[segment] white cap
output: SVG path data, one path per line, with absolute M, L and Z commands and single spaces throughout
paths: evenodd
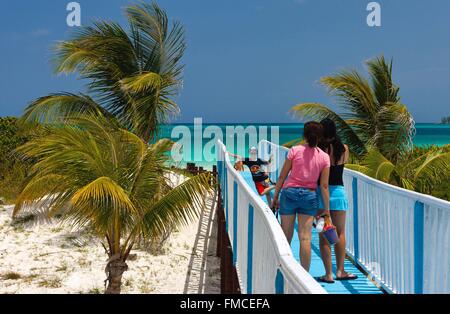
M 257 148 L 253 146 L 253 147 L 250 148 L 250 152 L 257 152 Z

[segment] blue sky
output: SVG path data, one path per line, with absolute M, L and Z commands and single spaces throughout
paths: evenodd
M 394 58 L 394 79 L 401 88 L 402 101 L 406 104 L 417 122 L 438 122 L 442 116 L 450 115 L 450 0 L 392 0 L 378 1 L 382 7 L 382 27 L 370 28 L 366 23 L 368 0 L 159 0 L 159 4 L 166 9 L 170 17 L 180 20 L 186 26 L 188 47 L 185 57 L 184 87 L 178 100 L 182 113 L 177 122 L 193 122 L 193 117 L 203 117 L 204 122 L 294 122 L 287 112 L 294 105 L 301 102 L 321 102 L 335 109 L 334 102 L 317 82 L 321 77 L 351 66 L 364 72 L 364 61 L 380 54 Z M 75 76 L 55 76 L 50 65 L 51 48 L 55 41 L 67 38 L 71 29 L 66 24 L 66 0 L 47 0 L 31 1 L 17 0 L 1 4 L 0 19 L 0 115 L 20 115 L 27 103 L 36 98 L 52 92 L 65 91 L 73 92 L 84 91 L 84 83 L 76 80 Z M 121 8 L 133 1 L 117 0 L 78 0 L 82 8 L 82 22 L 85 26 L 93 19 L 110 19 L 125 23 Z

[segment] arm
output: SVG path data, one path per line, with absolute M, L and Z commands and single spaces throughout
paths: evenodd
M 344 164 L 348 162 L 349 156 L 349 149 L 347 145 L 344 145 L 345 149 L 344 154 L 344 160 L 343 162 Z
M 272 153 L 267 161 L 260 159 L 263 165 L 269 165 L 272 161 L 273 154 L 272 156 Z
M 226 152 L 232 157 L 240 160 L 244 160 L 243 159 L 241 156 L 234 154 L 230 152 Z
M 329 179 L 330 167 L 325 167 L 322 171 L 321 173 L 320 182 L 321 193 L 324 206 L 323 212 L 319 213 L 322 214 L 330 215 L 329 200 L 330 200 L 329 189 Z
M 292 167 L 292 161 L 288 159 L 286 159 L 283 166 L 276 184 L 274 196 L 273 201 L 271 205 L 271 208 L 275 208 L 275 209 L 279 207 L 279 201 L 278 203 L 279 197 L 279 193 Z

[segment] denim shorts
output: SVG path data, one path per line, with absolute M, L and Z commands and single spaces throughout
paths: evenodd
M 316 216 L 318 209 L 318 197 L 316 191 L 311 190 L 306 188 L 298 187 L 292 187 L 288 188 L 282 189 L 280 199 L 280 207 L 279 211 L 280 215 L 292 215 L 299 214 L 311 216 Z

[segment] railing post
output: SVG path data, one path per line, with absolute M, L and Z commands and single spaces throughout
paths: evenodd
M 237 260 L 237 228 L 238 228 L 237 224 L 238 208 L 238 186 L 236 181 L 233 181 L 233 264 L 235 267 Z
M 247 294 L 252 294 L 253 290 L 252 288 L 252 284 L 253 252 L 253 226 L 254 214 L 254 210 L 253 206 L 249 204 L 248 221 L 248 233 L 247 254 Z
M 221 293 L 226 293 L 227 291 L 227 286 L 226 282 L 228 273 L 227 261 L 228 261 L 228 238 L 226 233 L 225 226 L 226 225 L 222 224 L 220 229 L 222 241 L 221 242 L 221 263 L 220 267 L 221 271 Z
M 352 184 L 353 206 L 353 226 L 354 248 L 354 255 L 355 261 L 358 261 L 359 257 L 359 242 L 358 221 L 358 185 L 357 178 L 353 176 Z
M 284 294 L 284 277 L 281 271 L 278 268 L 275 280 L 275 294 Z
M 275 172 L 275 175 L 276 179 L 274 180 L 278 180 L 280 169 L 279 170 L 280 160 L 280 150 L 279 146 L 276 150 L 277 154 L 276 159 L 277 164 Z
M 228 204 L 229 200 L 228 195 L 228 175 L 226 167 L 224 165 L 224 207 L 226 227 L 226 231 L 228 232 L 228 219 L 229 221 Z
M 223 212 L 222 200 L 221 199 L 220 187 L 217 189 L 219 190 L 218 195 L 217 206 L 216 211 L 217 231 L 217 239 L 216 252 L 216 256 L 221 257 L 222 253 L 222 249 L 223 243 L 222 245 L 223 239 L 223 233 L 222 235 L 223 224 L 225 224 Z
M 424 268 L 424 211 L 424 203 L 417 201 L 416 200 L 414 208 L 414 294 L 423 294 Z

